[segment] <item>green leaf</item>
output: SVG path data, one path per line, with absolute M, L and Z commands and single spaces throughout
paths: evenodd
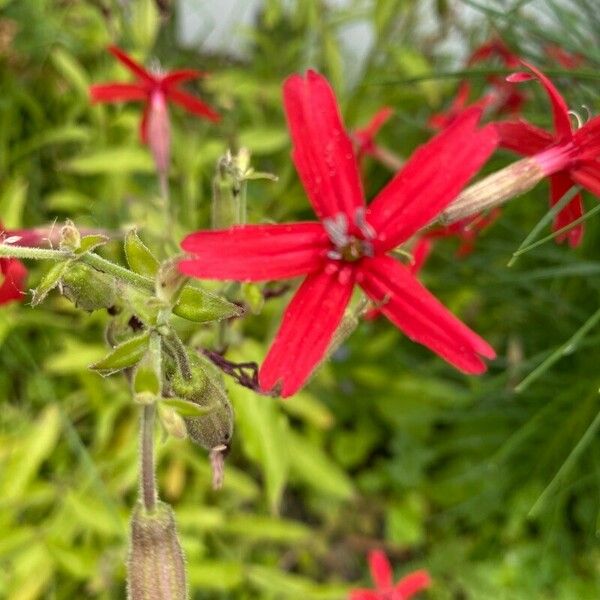
M 254 540 L 264 540 L 289 544 L 294 544 L 309 541 L 312 536 L 312 530 L 305 524 L 289 520 L 257 515 L 244 515 L 240 516 L 233 516 L 225 520 L 219 530 L 234 535 L 253 539 Z
M 134 172 L 153 173 L 155 169 L 154 164 L 150 155 L 145 149 L 136 147 L 118 147 L 98 151 L 92 154 L 73 159 L 66 164 L 66 169 L 82 175 L 123 174 Z
M 140 335 L 130 339 L 117 346 L 101 360 L 90 366 L 90 369 L 95 370 L 103 374 L 110 374 L 123 369 L 136 365 L 143 357 L 149 346 L 150 332 L 146 331 Z
M 0 203 L 0 214 L 2 217 L 2 225 L 8 229 L 12 229 L 21 227 L 23 210 L 27 198 L 28 182 L 19 177 L 6 181 L 3 188 Z
M 329 496 L 342 500 L 348 500 L 355 494 L 352 482 L 345 472 L 323 452 L 320 448 L 309 442 L 295 432 L 289 431 L 286 437 L 286 442 L 290 458 L 290 467 L 293 473 L 311 487 Z
M 59 283 L 71 265 L 72 261 L 70 260 L 57 263 L 51 267 L 49 271 L 45 274 L 38 286 L 34 289 L 32 294 L 31 305 L 35 307 L 45 300 L 47 296 Z
M 229 388 L 231 400 L 234 406 L 237 425 L 240 430 L 240 438 L 246 455 L 261 466 L 264 474 L 267 498 L 272 511 L 277 512 L 287 478 L 289 461 L 287 441 L 288 433 L 287 423 L 278 406 L 278 401 L 272 398 L 259 396 L 251 390 L 240 386 L 230 385 Z
M 253 314 L 259 314 L 264 306 L 264 297 L 261 289 L 256 283 L 243 283 L 241 289 L 242 297 L 245 303 L 249 306 L 250 310 Z
M 21 441 L 17 450 L 13 450 L 12 461 L 4 468 L 0 485 L 2 501 L 15 500 L 25 493 L 29 484 L 35 476 L 43 462 L 50 456 L 58 441 L 61 428 L 61 420 L 58 408 L 54 405 L 50 405 L 43 410 Z
M 255 127 L 243 130 L 240 134 L 240 145 L 250 150 L 253 155 L 262 155 L 274 153 L 286 148 L 289 143 L 289 139 L 287 131 L 283 128 L 267 127 Z
M 154 278 L 159 268 L 159 263 L 148 248 L 139 237 L 135 228 L 128 231 L 125 238 L 124 246 L 127 262 L 130 268 L 137 273 L 152 278 Z
M 191 563 L 190 561 L 188 571 L 190 585 L 194 588 L 210 590 L 231 590 L 238 587 L 243 583 L 244 577 L 244 572 L 242 564 L 237 562 L 211 561 Z
M 182 318 L 195 322 L 205 322 L 216 321 L 229 318 L 236 316 L 240 316 L 243 312 L 241 308 L 212 293 L 206 291 L 195 284 L 187 284 L 180 293 L 178 301 L 173 309 L 173 313 Z
M 147 50 L 151 49 L 154 44 L 160 25 L 160 15 L 157 8 L 155 0 L 136 0 L 132 3 L 131 10 L 131 17 L 132 35 L 137 45 Z
M 173 409 L 182 417 L 193 417 L 202 416 L 212 411 L 214 406 L 210 405 L 204 406 L 198 404 L 181 398 L 174 397 L 172 398 L 165 398 L 161 400 L 161 404 L 165 405 Z
M 98 247 L 103 245 L 109 242 L 110 238 L 104 235 L 98 234 L 85 236 L 80 240 L 80 245 L 76 252 L 77 256 L 92 251 Z
M 84 69 L 75 57 L 63 48 L 57 47 L 52 52 L 50 56 L 52 63 L 57 70 L 71 85 L 75 89 L 79 92 L 81 96 L 87 98 L 89 93 L 88 91 L 90 83 L 88 76 Z

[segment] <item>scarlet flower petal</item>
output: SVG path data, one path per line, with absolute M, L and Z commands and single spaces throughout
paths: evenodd
M 428 223 L 446 207 L 458 194 L 463 187 L 493 152 L 497 144 L 497 134 L 492 125 L 476 130 L 481 111 L 477 108 L 471 108 L 462 113 L 453 123 L 416 151 L 403 167 L 370 205 L 367 219 L 378 233 L 377 241 L 380 249 L 387 250 L 395 247 Z
M 412 250 L 413 261 L 410 265 L 410 271 L 413 275 L 417 275 L 420 272 L 428 258 L 433 248 L 433 239 L 427 236 L 420 236 Z
M 549 78 L 548 78 L 539 70 L 534 66 L 524 61 L 521 62 L 534 73 L 544 88 L 551 102 L 552 107 L 554 124 L 556 132 L 559 138 L 564 139 L 569 139 L 573 136 L 569 114 L 569 109 L 564 99 Z
M 571 170 L 570 174 L 574 181 L 581 185 L 598 197 L 600 197 L 600 163 L 588 163 L 580 167 Z
M 366 126 L 356 131 L 356 133 L 361 133 L 369 138 L 373 138 L 379 131 L 382 127 L 391 117 L 394 111 L 390 106 L 383 107 L 374 115 Z
M 379 310 L 411 339 L 426 346 L 457 368 L 466 373 L 477 374 L 485 371 L 486 367 L 478 355 L 494 359 L 495 353 L 492 347 L 453 315 L 427 290 L 418 282 L 408 269 L 390 257 L 382 256 L 372 259 L 366 259 L 362 261 L 357 281 L 368 295 L 377 303 L 381 305 Z
M 169 87 L 166 92 L 168 99 L 181 106 L 190 112 L 214 122 L 218 122 L 222 117 L 208 105 L 184 91 Z
M 311 272 L 321 267 L 323 262 L 323 257 L 329 247 L 328 237 L 321 225 L 317 223 L 295 223 L 282 225 L 253 225 L 234 227 L 226 230 L 202 231 L 190 234 L 182 241 L 181 248 L 195 256 L 179 263 L 180 270 L 187 275 L 209 279 L 253 281 L 265 281 L 293 277 Z
M 372 590 L 360 589 L 358 590 L 354 590 L 350 592 L 349 600 L 381 600 L 381 594 Z
M 554 136 L 548 132 L 529 123 L 523 120 L 516 121 L 501 121 L 494 123 L 499 136 L 499 146 L 525 156 L 530 156 L 539 153 L 554 142 Z
M 380 550 L 375 550 L 369 553 L 368 559 L 372 578 L 378 589 L 387 589 L 392 587 L 393 583 L 393 572 L 389 561 L 385 553 Z
M 117 46 L 111 45 L 108 49 L 127 69 L 140 79 L 148 83 L 155 84 L 157 83 L 157 78 L 155 77 L 141 65 Z
M 25 298 L 23 292 L 25 279 L 27 275 L 27 270 L 23 264 L 19 260 L 11 258 L 0 258 L 0 270 L 2 281 L 0 288 L 0 304 L 4 304 L 13 301 L 21 301 Z
M 206 76 L 206 73 L 204 72 L 192 69 L 183 69 L 169 72 L 161 79 L 161 83 L 163 87 L 168 87 L 176 85 L 183 82 L 199 78 Z
M 427 571 L 421 570 L 409 574 L 402 579 L 398 583 L 395 588 L 395 591 L 399 593 L 399 600 L 408 600 L 415 594 L 431 585 L 431 579 Z
M 356 209 L 365 206 L 358 166 L 351 141 L 344 128 L 333 91 L 325 78 L 310 70 L 306 76 L 292 75 L 284 83 L 284 102 L 286 115 L 293 143 L 293 151 L 292 156 L 302 183 L 317 215 L 321 219 L 334 216 L 339 213 L 345 213 L 350 223 L 354 222 Z
M 259 372 L 259 381 L 261 389 L 268 391 L 281 385 L 281 397 L 287 397 L 299 390 L 325 355 L 334 334 L 344 314 L 345 309 L 351 297 L 354 282 L 350 268 L 343 276 L 336 270 L 325 269 L 307 276 L 285 311 L 280 328 Z
M 90 97 L 93 102 L 110 102 L 133 101 L 142 101 L 148 99 L 148 91 L 138 84 L 114 83 L 90 85 Z
M 568 225 L 583 215 L 583 206 L 581 194 L 577 193 L 573 198 L 558 214 L 554 220 L 553 229 L 556 231 Z M 553 207 L 569 190 L 575 184 L 566 172 L 558 172 L 550 177 L 551 201 Z M 567 239 L 571 247 L 577 247 L 581 242 L 584 229 L 583 222 L 573 228 L 567 233 L 563 234 L 556 239 L 561 242 Z

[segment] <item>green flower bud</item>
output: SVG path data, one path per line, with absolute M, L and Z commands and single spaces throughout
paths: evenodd
M 81 241 L 81 237 L 79 232 L 72 221 L 69 218 L 61 229 L 59 246 L 61 250 L 69 250 L 74 251 L 80 248 Z
M 188 592 L 186 580 L 184 555 L 177 534 L 173 511 L 168 504 L 158 502 L 154 511 L 149 513 L 140 502 L 134 510 L 131 525 L 130 548 L 128 563 L 128 574 L 127 583 L 129 600 L 188 600 Z
M 74 262 L 62 277 L 62 288 L 63 294 L 79 308 L 90 312 L 97 309 L 109 308 L 115 304 L 116 300 L 116 285 L 114 279 L 108 275 L 80 262 Z
M 203 365 L 200 357 L 188 354 L 189 372 L 185 376 L 179 372 L 174 375 L 171 381 L 172 390 L 180 397 L 206 409 L 206 413 L 198 416 L 184 416 L 188 437 L 195 443 L 210 451 L 211 463 L 213 467 L 213 487 L 218 488 L 222 486 L 223 458 L 229 447 L 233 433 L 234 414 L 226 392 L 220 379 L 214 375 L 208 367 Z

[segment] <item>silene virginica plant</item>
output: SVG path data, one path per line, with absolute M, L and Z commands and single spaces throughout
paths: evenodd
M 127 589 L 130 600 L 182 600 L 189 597 L 185 558 L 177 531 L 176 516 L 157 488 L 155 469 L 156 433 L 188 439 L 208 452 L 214 489 L 221 488 L 236 418 L 225 387 L 225 377 L 262 395 L 289 397 L 301 390 L 317 367 L 335 352 L 361 319 L 383 316 L 411 340 L 425 346 L 463 374 L 482 375 L 497 352 L 426 289 L 417 277 L 438 239 L 456 237 L 460 242 L 457 258 L 473 253 L 477 234 L 501 220 L 500 205 L 519 196 L 548 176 L 556 239 L 577 246 L 583 234 L 581 187 L 600 197 L 600 116 L 574 124 L 564 99 L 550 79 L 535 66 L 511 53 L 500 39 L 492 39 L 469 57 L 468 66 L 496 59 L 513 75 L 489 77 L 483 96 L 474 99 L 468 81 L 463 81 L 449 110 L 430 117 L 431 138 L 406 158 L 375 142 L 375 136 L 393 113 L 393 107 L 382 107 L 365 127 L 347 131 L 333 89 L 325 77 L 314 70 L 288 76 L 282 84 L 283 107 L 292 144 L 291 160 L 317 219 L 287 223 L 250 223 L 245 199 L 249 180 L 275 180 L 277 176 L 252 169 L 251 148 L 235 147 L 219 158 L 212 175 L 211 230 L 189 231 L 182 240 L 173 240 L 174 214 L 169 195 L 172 136 L 169 112 L 171 104 L 216 125 L 222 116 L 184 88 L 187 82 L 207 75 L 194 69 L 164 70 L 157 64 L 147 69 L 114 44 L 107 49 L 135 79 L 126 82 L 94 83 L 89 90 L 92 103 L 141 103 L 140 138 L 153 155 L 164 230 L 152 238 L 132 227 L 123 233 L 80 226 L 70 220 L 58 227 L 3 231 L 0 247 L 0 303 L 22 300 L 27 272 L 23 260 L 49 260 L 53 264 L 30 295 L 31 306 L 37 307 L 52 293 L 60 293 L 83 312 L 106 311 L 106 355 L 89 367 L 99 375 L 124 377 L 139 413 L 139 493 L 130 521 Z M 281 317 L 281 324 L 262 363 L 231 361 L 227 355 L 230 323 L 248 316 L 267 296 L 260 283 L 300 278 L 300 283 Z M 352 600 L 407 599 L 430 585 L 430 575 L 420 570 L 394 583 L 391 565 L 383 552 L 373 549 L 368 558 L 376 590 L 356 589 L 349 596 Z M 545 131 L 519 116 L 529 96 L 516 84 L 530 80 L 539 83 L 548 96 L 555 130 Z M 366 160 L 380 161 L 393 175 L 368 203 L 364 192 L 360 164 Z M 525 156 L 468 186 L 499 147 Z M 183 321 L 216 330 L 213 347 L 198 347 L 180 326 Z M 105 259 L 103 248 L 117 240 L 122 246 L 122 261 Z M 217 288 L 204 284 L 207 280 L 225 282 Z M 562 62 L 573 59 L 550 49 Z

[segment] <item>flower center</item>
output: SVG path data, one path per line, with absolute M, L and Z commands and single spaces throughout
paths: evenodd
M 342 260 L 346 262 L 355 262 L 366 256 L 373 256 L 374 251 L 372 241 L 377 236 L 371 225 L 367 223 L 365 216 L 365 208 L 358 208 L 355 214 L 354 223 L 361 236 L 350 234 L 348 218 L 345 213 L 338 213 L 334 216 L 323 220 L 324 227 L 334 247 L 335 248 L 326 253 L 328 257 L 335 260 Z

